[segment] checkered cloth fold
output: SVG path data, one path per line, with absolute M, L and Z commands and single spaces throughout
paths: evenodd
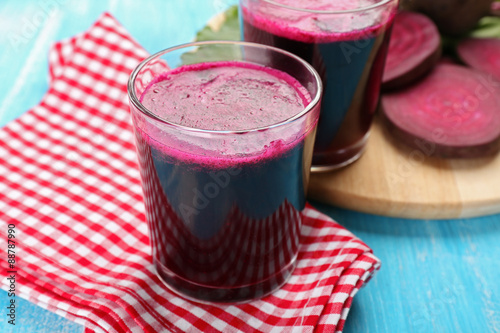
M 308 205 L 303 212 L 304 219 L 297 267 L 289 281 L 281 289 L 262 299 L 239 305 L 212 306 L 196 304 L 175 296 L 160 282 L 154 272 L 145 217 L 140 179 L 126 92 L 126 83 L 130 72 L 147 54 L 111 15 L 105 13 L 87 32 L 55 44 L 50 53 L 50 88 L 40 103 L 15 121 L 0 129 L 0 220 L 5 231 L 7 222 L 15 225 L 17 294 L 40 306 L 86 326 L 87 330 L 98 332 L 205 332 L 209 331 L 242 332 L 254 331 L 269 332 L 327 332 L 342 331 L 354 295 L 381 265 L 370 248 L 343 227 Z M 8 269 L 6 260 L 0 260 L 0 266 L 4 272 Z M 7 248 L 6 239 L 1 237 L 0 248 Z M 2 280 L 2 288 L 8 290 L 6 278 Z

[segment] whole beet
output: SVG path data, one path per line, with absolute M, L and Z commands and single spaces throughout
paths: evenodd
M 455 36 L 463 34 L 474 28 L 480 18 L 489 14 L 491 5 L 494 0 L 401 0 L 401 6 L 403 9 L 421 12 L 430 17 L 436 24 L 441 32 L 451 36 Z

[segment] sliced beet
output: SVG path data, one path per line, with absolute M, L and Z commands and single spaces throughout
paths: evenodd
M 427 155 L 431 155 L 443 157 L 476 157 L 488 155 L 498 151 L 500 139 L 500 90 L 489 82 L 486 74 L 463 66 L 439 63 L 431 73 L 416 84 L 401 91 L 385 94 L 382 98 L 382 110 L 390 130 L 395 137 L 397 142 L 403 142 L 419 150 Z
M 382 89 L 387 90 L 403 87 L 417 80 L 429 71 L 436 63 L 439 59 L 441 54 L 441 49 L 440 36 L 437 27 L 429 18 L 422 14 L 405 11 L 401 11 L 396 15 L 389 45 L 389 49 L 382 81 Z
M 462 61 L 471 67 L 490 74 L 498 80 L 500 80 L 500 39 L 494 38 L 469 38 L 460 42 L 457 48 L 457 52 Z

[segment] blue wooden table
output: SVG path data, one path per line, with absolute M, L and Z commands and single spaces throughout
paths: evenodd
M 438 221 L 397 219 L 354 212 L 316 203 L 312 204 L 338 221 L 366 242 L 383 262 L 382 269 L 370 283 L 356 295 L 344 332 L 500 332 L 500 215 L 469 219 Z M 212 16 L 236 1 L 230 0 L 87 1 L 67 0 L 33 1 L 1 0 L 0 5 L 0 127 L 38 103 L 47 89 L 48 49 L 52 42 L 71 36 L 88 28 L 103 11 L 110 11 L 148 51 L 153 52 L 166 47 L 192 40 L 196 31 Z M 0 292 L 0 332 L 84 332 L 82 327 L 26 301 L 18 299 L 17 326 L 7 325 L 5 309 L 8 299 L 4 290 Z

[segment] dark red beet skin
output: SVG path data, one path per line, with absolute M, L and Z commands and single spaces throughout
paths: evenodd
M 490 8 L 493 0 L 401 0 L 401 7 L 406 9 L 420 12 L 425 14 L 435 22 L 439 30 L 444 34 L 452 36 L 460 36 L 466 33 L 475 27 L 477 23 L 482 17 L 487 15 L 491 12 Z
M 498 80 L 500 80 L 500 39 L 494 38 L 469 38 L 460 42 L 457 48 L 457 52 L 462 61 L 469 66 L 494 76 Z
M 497 84 L 487 75 L 478 71 L 461 66 L 439 63 L 430 74 L 416 84 L 401 91 L 385 94 L 382 98 L 382 110 L 390 130 L 395 136 L 398 142 L 403 142 L 417 149 L 426 148 L 427 155 L 434 155 L 442 157 L 478 157 L 498 152 L 500 137 L 500 90 Z
M 439 59 L 441 54 L 440 36 L 437 27 L 429 18 L 422 14 L 412 12 L 402 11 L 396 15 L 389 45 L 389 49 L 386 61 L 382 82 L 382 89 L 387 90 L 404 87 L 414 82 L 425 74 L 429 72 Z

